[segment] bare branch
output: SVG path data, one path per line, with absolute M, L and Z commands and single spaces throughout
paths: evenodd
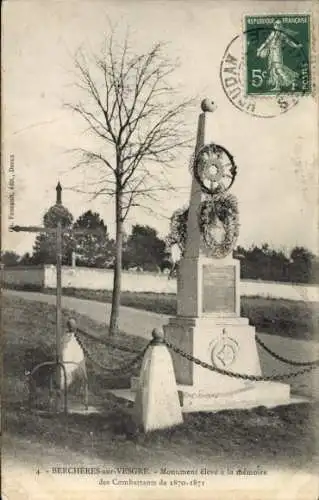
M 73 168 L 77 168 L 81 166 L 88 165 L 86 166 L 91 165 L 95 163 L 103 163 L 115 176 L 116 172 L 116 168 L 112 166 L 110 162 L 101 154 L 93 151 L 87 150 L 83 148 L 76 148 L 71 151 L 82 154 L 81 155 L 82 159 L 76 163 L 77 164 L 73 166 Z
M 67 108 L 80 117 L 88 132 L 99 141 L 97 147 L 79 148 L 75 151 L 80 154 L 80 159 L 73 168 L 94 169 L 95 177 L 88 182 L 86 177 L 86 191 L 92 198 L 103 197 L 117 200 L 116 221 L 117 228 L 121 228 L 133 207 L 138 207 L 158 215 L 158 209 L 154 212 L 150 206 L 158 202 L 164 192 L 171 192 L 177 188 L 171 185 L 166 174 L 166 169 L 173 168 L 180 152 L 188 147 L 194 140 L 193 134 L 189 135 L 187 113 L 195 100 L 181 98 L 171 82 L 177 65 L 166 58 L 164 43 L 156 43 L 146 52 L 135 54 L 127 36 L 121 44 L 117 43 L 115 33 L 112 29 L 103 50 L 90 56 L 83 50 L 77 52 L 74 65 L 78 76 L 76 83 L 80 96 L 78 100 L 67 104 Z

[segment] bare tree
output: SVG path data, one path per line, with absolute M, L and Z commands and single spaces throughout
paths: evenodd
M 182 148 L 189 144 L 190 138 L 184 116 L 193 100 L 181 98 L 171 82 L 177 64 L 165 57 L 165 44 L 158 43 L 145 53 L 137 54 L 132 51 L 127 38 L 118 46 L 113 31 L 99 52 L 91 55 L 81 49 L 75 57 L 76 85 L 82 93 L 78 101 L 66 105 L 84 120 L 95 139 L 93 148 L 76 150 L 81 154 L 77 167 L 96 167 L 98 174 L 91 184 L 93 196 L 110 196 L 115 198 L 116 248 L 110 329 L 110 335 L 114 335 L 118 327 L 121 284 L 123 234 L 123 225 L 132 207 L 147 207 L 147 202 L 155 200 L 158 193 L 168 188 L 166 169 L 171 166 Z

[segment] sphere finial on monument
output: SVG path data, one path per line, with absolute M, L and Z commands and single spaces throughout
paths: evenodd
M 209 99 L 210 98 L 205 98 L 201 103 L 201 108 L 203 112 L 213 112 L 215 111 L 217 107 L 213 100 Z
M 152 345 L 161 344 L 162 344 L 164 340 L 163 331 L 159 328 L 154 328 L 152 331 Z

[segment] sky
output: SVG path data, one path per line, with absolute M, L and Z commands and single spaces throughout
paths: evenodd
M 2 247 L 22 253 L 31 250 L 35 235 L 8 233 L 10 157 L 14 153 L 14 223 L 22 225 L 40 225 L 44 213 L 55 202 L 55 187 L 59 179 L 63 185 L 63 204 L 77 217 L 86 210 L 98 211 L 108 227 L 110 234 L 114 235 L 114 205 L 107 200 L 100 198 L 92 201 L 89 196 L 71 191 L 71 187 L 85 182 L 88 176 L 72 169 L 73 161 L 67 151 L 89 141 L 83 130 L 82 122 L 62 105 L 78 96 L 74 83 L 73 56 L 80 45 L 94 52 L 109 32 L 110 22 L 120 33 L 128 29 L 136 53 L 151 48 L 156 41 L 167 42 L 167 55 L 173 59 L 178 58 L 180 63 L 173 81 L 182 88 L 183 95 L 198 98 L 198 104 L 189 115 L 189 126 L 195 138 L 201 99 L 208 97 L 216 103 L 216 111 L 208 117 L 207 141 L 221 144 L 233 154 L 238 168 L 238 174 L 232 189 L 239 203 L 241 229 L 238 244 L 246 247 L 267 242 L 273 247 L 287 251 L 296 245 L 303 245 L 318 254 L 318 171 L 316 162 L 318 149 L 317 106 L 313 96 L 303 96 L 297 105 L 285 114 L 272 118 L 253 117 L 235 108 L 225 95 L 221 84 L 219 70 L 224 51 L 231 40 L 242 31 L 243 15 L 254 14 L 310 12 L 309 2 L 262 2 L 183 0 L 158 1 L 154 0 L 90 1 L 53 1 L 9 0 L 2 5 L 2 21 Z M 187 158 L 183 158 L 171 168 L 170 180 L 177 187 L 174 196 L 162 194 L 161 203 L 152 209 L 162 215 L 156 217 L 136 209 L 130 213 L 126 231 L 135 223 L 152 225 L 164 237 L 168 232 L 170 216 L 174 210 L 189 202 L 191 177 Z

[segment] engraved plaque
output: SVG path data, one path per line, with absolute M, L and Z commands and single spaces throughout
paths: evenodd
M 203 313 L 223 312 L 232 313 L 236 313 L 236 287 L 235 278 L 236 280 L 235 266 L 223 266 L 203 265 L 203 272 L 202 303 Z

